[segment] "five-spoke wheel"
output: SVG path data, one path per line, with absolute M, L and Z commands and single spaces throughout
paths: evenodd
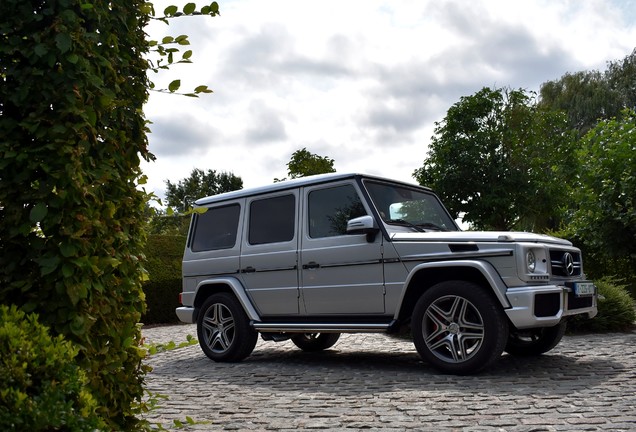
M 205 301 L 198 316 L 197 329 L 199 342 L 205 354 L 212 360 L 228 362 L 239 361 L 250 355 L 256 345 L 257 337 L 257 332 L 250 327 L 248 318 L 240 305 L 234 296 L 228 293 L 218 293 L 211 296 Z
M 415 345 L 421 357 L 438 369 L 446 373 L 465 374 L 475 372 L 485 367 L 501 355 L 508 336 L 508 326 L 500 307 L 490 293 L 477 284 L 464 281 L 449 281 L 437 284 L 426 291 L 417 302 L 412 316 L 412 330 Z

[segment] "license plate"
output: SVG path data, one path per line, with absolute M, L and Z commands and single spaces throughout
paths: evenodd
M 596 289 L 595 285 L 591 282 L 578 282 L 574 283 L 574 290 L 575 294 L 577 297 L 594 295 L 596 290 Z

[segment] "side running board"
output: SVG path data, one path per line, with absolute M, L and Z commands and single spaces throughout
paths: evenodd
M 260 322 L 252 321 L 251 325 L 256 331 L 264 333 L 271 332 L 309 333 L 369 333 L 390 332 L 397 322 L 394 320 L 387 323 L 322 323 L 318 322 L 314 323 L 309 322 L 297 323 L 292 323 Z

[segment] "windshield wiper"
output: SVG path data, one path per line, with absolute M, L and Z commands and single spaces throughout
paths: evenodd
M 401 219 L 387 219 L 386 222 L 390 224 L 394 224 L 398 225 L 407 226 L 419 232 L 425 232 L 425 230 L 419 227 L 419 226 L 405 220 Z
M 448 230 L 430 222 L 420 223 L 415 224 L 402 219 L 387 219 L 386 222 L 390 224 L 394 224 L 399 225 L 410 227 L 419 232 L 426 232 L 427 228 L 429 230 L 447 231 Z
M 429 222 L 424 222 L 426 223 L 422 223 L 414 224 L 418 227 L 421 227 L 427 229 L 432 229 L 440 231 L 448 231 L 448 229 L 439 226 L 439 225 Z

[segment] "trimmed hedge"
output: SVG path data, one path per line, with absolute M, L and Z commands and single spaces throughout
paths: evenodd
M 0 381 L 2 385 L 0 392 L 0 430 L 7 431 L 91 431 L 105 427 L 101 419 L 96 413 L 97 404 L 87 387 L 88 381 L 85 374 L 75 361 L 78 351 L 70 341 L 65 340 L 63 336 L 51 337 L 47 327 L 39 323 L 36 314 L 26 314 L 14 306 L 0 305 Z
M 178 297 L 182 289 L 181 268 L 182 258 L 186 240 L 186 236 L 162 235 L 149 235 L 147 242 L 145 253 L 147 259 L 145 266 L 150 279 L 144 283 L 143 288 L 146 299 L 146 310 L 142 317 L 142 323 L 149 324 L 177 323 L 178 319 L 175 313 L 175 308 L 181 306 Z

